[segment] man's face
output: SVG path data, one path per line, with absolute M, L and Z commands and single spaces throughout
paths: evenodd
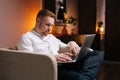
M 53 25 L 54 25 L 54 18 L 48 16 L 46 17 L 45 17 L 41 19 L 38 20 L 40 20 L 39 23 L 39 30 L 41 35 L 43 36 L 47 36 L 47 35 L 50 31 L 51 30 Z

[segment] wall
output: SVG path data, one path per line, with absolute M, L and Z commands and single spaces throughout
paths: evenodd
M 112 61 L 119 61 L 120 63 L 120 49 L 119 51 L 120 47 L 120 8 L 119 10 L 120 5 L 118 0 L 106 0 L 106 15 L 105 13 L 106 17 L 106 21 L 105 34 L 105 60 Z
M 11 47 L 15 45 L 16 45 L 16 44 L 18 40 L 21 35 L 22 34 L 29 30 L 30 30 L 34 27 L 36 14 L 38 11 L 39 10 L 42 8 L 42 0 L 0 0 L 0 47 Z
M 99 33 L 101 32 L 98 33 L 101 34 L 100 37 L 100 50 L 104 52 L 105 52 L 104 47 L 105 49 L 105 36 L 104 38 L 105 34 L 105 11 L 106 13 L 105 9 L 106 11 L 105 5 L 106 7 L 105 2 L 106 4 L 105 0 L 97 0 L 97 4 L 96 7 L 97 5 L 97 10 L 96 15 L 97 13 L 96 18 L 96 33 L 98 30 L 98 22 L 101 21 L 103 22 L 103 25 L 100 27 L 103 27 L 103 32 Z
M 105 0 L 97 0 L 97 4 L 96 2 L 97 6 L 96 4 L 97 8 L 97 10 L 96 14 L 97 12 L 96 17 L 97 15 L 96 20 L 96 24 L 100 21 L 104 22 L 103 23 L 103 25 L 102 25 L 104 28 L 105 30 Z M 96 26 L 98 26 L 97 24 Z
M 79 0 L 79 26 L 78 31 L 79 29 L 79 34 L 85 34 L 96 33 L 96 29 L 95 31 L 96 27 L 96 9 L 97 11 L 96 6 L 96 0 Z

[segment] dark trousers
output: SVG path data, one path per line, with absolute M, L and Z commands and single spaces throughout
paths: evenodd
M 72 63 L 66 63 L 58 64 L 58 80 L 94 80 L 94 79 L 96 76 L 98 72 L 99 71 L 103 61 L 103 53 L 102 53 L 99 51 L 93 51 L 91 52 L 90 52 L 86 55 L 80 59 L 79 60 L 78 62 Z

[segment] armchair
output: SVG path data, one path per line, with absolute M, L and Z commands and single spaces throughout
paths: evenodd
M 25 52 L 21 51 L 13 50 L 2 48 L 0 48 L 0 80 L 57 80 L 57 62 L 56 60 L 52 55 L 48 54 L 40 54 L 34 53 L 34 54 L 31 52 Z

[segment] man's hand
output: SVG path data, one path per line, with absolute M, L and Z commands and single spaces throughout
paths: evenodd
M 57 61 L 58 62 L 62 62 L 71 61 L 71 59 L 72 61 L 71 56 L 74 54 L 66 52 L 65 53 L 61 53 L 56 55 L 54 55 Z
M 79 54 L 80 50 L 80 49 L 79 45 L 75 42 L 74 41 L 70 41 L 69 43 L 68 41 L 68 47 L 69 45 L 70 49 L 73 53 L 73 55 L 75 55 Z

